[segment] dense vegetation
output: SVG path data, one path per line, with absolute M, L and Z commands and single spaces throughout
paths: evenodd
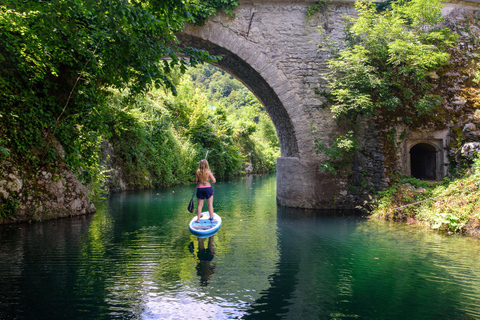
M 320 48 L 331 55 L 328 65 L 329 71 L 324 75 L 327 82 L 327 90 L 323 92 L 336 119 L 345 132 L 330 144 L 318 138 L 316 142 L 316 149 L 328 156 L 328 160 L 322 163 L 320 169 L 336 173 L 347 168 L 358 149 L 357 140 L 358 120 L 364 117 L 374 117 L 379 125 L 386 165 L 392 182 L 390 187 L 364 204 L 363 209 L 377 217 L 395 220 L 422 221 L 434 228 L 456 232 L 476 233 L 480 226 L 478 177 L 480 165 L 478 158 L 473 166 L 470 158 L 450 159 L 450 177 L 440 182 L 429 182 L 402 176 L 395 169 L 395 161 L 398 139 L 402 140 L 405 133 L 396 133 L 397 127 L 418 128 L 427 125 L 435 129 L 445 125 L 445 117 L 455 122 L 467 112 L 477 116 L 479 112 L 479 73 L 480 44 L 478 40 L 478 30 L 480 16 L 473 14 L 464 16 L 461 24 L 447 25 L 441 14 L 442 2 L 437 0 L 412 0 L 408 1 L 389 1 L 379 5 L 363 1 L 355 3 L 359 16 L 346 18 L 345 24 L 346 40 L 341 49 L 324 35 L 324 41 Z M 457 93 L 468 103 L 459 113 L 444 107 L 450 91 L 449 87 L 455 86 L 455 81 L 446 76 L 451 69 L 461 80 L 461 90 Z M 454 155 L 466 140 L 459 128 L 454 128 L 456 132 L 455 140 L 449 145 Z
M 97 194 L 105 174 L 99 165 L 99 156 L 102 140 L 110 138 L 120 153 L 118 157 L 136 186 L 144 186 L 147 179 L 150 185 L 163 185 L 187 180 L 195 156 L 206 148 L 211 150 L 210 158 L 220 177 L 241 172 L 247 159 L 242 152 L 252 152 L 252 161 L 258 170 L 272 169 L 271 155 L 260 161 L 253 159 L 264 157 L 256 143 L 240 147 L 231 142 L 254 141 L 253 131 L 260 132 L 264 122 L 246 116 L 242 118 L 250 131 L 246 134 L 239 128 L 231 126 L 227 110 L 220 104 L 214 108 L 204 108 L 208 104 L 201 94 L 186 94 L 176 100 L 171 94 L 177 94 L 175 83 L 186 70 L 206 62 L 214 62 L 217 58 L 195 48 L 183 48 L 177 45 L 175 34 L 187 23 L 201 23 L 222 8 L 231 13 L 239 1 L 233 0 L 210 1 L 194 0 L 102 1 L 89 0 L 36 1 L 4 0 L 0 5 L 0 163 L 9 163 L 19 170 L 25 179 L 33 178 L 39 170 L 55 171 L 64 164 Z M 2 215 L 6 205 L 12 213 L 17 203 L 1 198 Z M 64 148 L 64 155 L 58 152 L 58 142 Z M 164 97 L 157 96 L 160 91 Z
M 345 42 L 340 50 L 337 44 L 332 44 L 327 37 L 320 48 L 332 55 L 328 63 L 328 72 L 324 74 L 327 84 L 327 89 L 324 93 L 329 100 L 334 117 L 349 131 L 329 146 L 324 141 L 318 140 L 317 145 L 318 152 L 326 152 L 331 158 L 321 165 L 321 170 L 327 170 L 333 173 L 342 168 L 356 150 L 355 135 L 357 121 L 364 116 L 378 116 L 382 121 L 381 125 L 394 131 L 396 124 L 416 125 L 430 121 L 432 111 L 440 106 L 443 98 L 435 89 L 436 71 L 447 65 L 450 58 L 448 48 L 454 46 L 458 37 L 441 23 L 444 19 L 441 14 L 442 2 L 438 0 L 391 1 L 380 13 L 374 3 L 365 1 L 356 2 L 358 17 L 348 17 L 345 23 Z M 390 155 L 394 155 L 395 141 L 388 141 L 386 136 L 384 142 L 391 145 Z
M 132 94 L 142 93 L 152 87 L 162 87 L 175 90 L 169 75 L 172 67 L 179 66 L 182 71 L 186 70 L 187 60 L 179 58 L 177 51 L 190 58 L 189 64 L 215 60 L 208 53 L 190 48 L 176 48 L 174 32 L 181 30 L 185 22 L 193 22 L 191 13 L 198 9 L 194 3 L 179 1 L 150 1 L 146 2 L 128 1 L 58 1 L 52 2 L 7 0 L 0 7 L 0 58 L 0 102 L 1 140 L 3 156 L 10 154 L 12 161 L 29 164 L 34 167 L 54 164 L 56 154 L 51 146 L 53 137 L 59 140 L 64 147 L 67 155 L 67 163 L 73 168 L 80 168 L 83 164 L 78 159 L 87 159 L 92 153 L 86 145 L 95 143 L 90 138 L 97 139 L 88 132 L 101 131 L 103 126 L 102 107 L 105 103 L 105 93 L 107 88 L 129 89 Z M 168 56 L 170 60 L 161 60 Z
M 240 150 L 243 155 L 249 155 L 249 162 L 252 166 L 251 170 L 255 172 L 265 172 L 274 170 L 276 159 L 280 154 L 280 148 L 278 138 L 274 127 L 263 106 L 252 93 L 245 86 L 228 74 L 221 70 L 210 65 L 202 65 L 197 68 L 188 70 L 197 92 L 204 92 L 207 100 L 211 105 L 227 110 L 227 120 L 233 125 L 234 129 L 233 135 L 234 139 L 234 143 Z
M 396 221 L 417 221 L 434 229 L 452 232 L 466 233 L 480 236 L 480 157 L 475 160 L 471 169 L 466 172 L 464 177 L 453 180 L 446 178 L 442 182 L 424 181 L 409 177 L 405 177 L 397 181 L 389 188 L 381 193 L 365 207 L 372 211 L 373 216 Z
M 190 68 L 190 77 L 182 77 L 188 68 L 216 59 L 207 53 L 191 48 L 184 49 L 175 46 L 173 32 L 180 30 L 185 22 L 202 21 L 224 5 L 229 12 L 238 3 L 234 1 L 208 2 L 200 6 L 182 1 L 137 3 L 104 2 L 97 7 L 93 1 L 27 4 L 23 2 L 12 1 L 2 7 L 2 28 L 5 33 L 1 84 L 7 89 L 2 91 L 1 128 L 1 157 L 27 168 L 54 167 L 59 161 L 52 140 L 57 138 L 65 150 L 65 161 L 97 195 L 102 193 L 101 186 L 109 173 L 100 161 L 101 142 L 108 139 L 114 147 L 117 165 L 121 168 L 129 188 L 167 185 L 191 180 L 199 157 L 209 148 L 211 165 L 218 178 L 245 172 L 245 167 L 251 162 L 253 172 L 266 172 L 274 169 L 279 146 L 273 125 L 256 98 L 235 79 L 212 66 L 206 65 L 197 70 Z M 17 63 L 17 69 L 5 67 Z M 190 59 L 179 59 L 178 53 Z M 169 60 L 159 60 L 167 55 Z
M 253 172 L 267 172 L 275 169 L 275 161 L 279 154 L 278 140 L 272 123 L 258 101 L 244 86 L 222 71 L 208 64 L 189 69 L 186 76 L 176 78 L 177 96 L 166 90 L 152 90 L 146 95 L 133 100 L 128 99 L 128 95 L 115 92 L 110 100 L 105 124 L 109 126 L 110 140 L 114 147 L 117 163 L 123 170 L 124 178 L 130 187 L 158 186 L 191 181 L 198 162 L 210 149 L 208 159 L 214 173 L 218 178 L 244 173 L 250 159 Z M 237 96 L 236 104 L 226 108 L 222 102 Z M 227 91 L 217 92 L 218 88 L 231 88 Z

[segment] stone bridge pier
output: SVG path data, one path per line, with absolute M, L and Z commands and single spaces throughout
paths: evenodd
M 319 209 L 351 209 L 357 205 L 358 193 L 352 193 L 351 183 L 359 183 L 359 176 L 380 188 L 385 185 L 383 157 L 373 124 L 365 125 L 364 140 L 359 142 L 364 151 L 353 165 L 353 174 L 349 178 L 319 172 L 318 167 L 323 156 L 315 153 L 315 136 L 311 133 L 316 132 L 317 137 L 329 142 L 336 136 L 337 127 L 328 108 L 323 108 L 322 97 L 315 92 L 323 90 L 322 71 L 325 71 L 325 57 L 316 46 L 323 40 L 317 26 L 322 26 L 329 38 L 339 41 L 343 38 L 343 27 L 340 19 L 344 14 L 355 15 L 354 0 L 348 0 L 327 2 L 327 6 L 307 20 L 306 15 L 308 6 L 314 4 L 316 0 L 297 0 L 293 1 L 275 0 L 240 0 L 240 5 L 235 11 L 234 17 L 221 12 L 201 26 L 188 25 L 178 37 L 182 45 L 204 49 L 215 55 L 223 57 L 216 65 L 232 75 L 250 89 L 265 107 L 276 128 L 281 148 L 281 156 L 277 160 L 277 200 L 280 205 L 292 207 Z

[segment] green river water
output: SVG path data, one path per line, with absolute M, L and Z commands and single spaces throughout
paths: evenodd
M 0 319 L 189 319 L 480 319 L 480 240 L 455 235 L 447 236 L 403 224 L 369 220 L 357 216 L 279 207 L 276 203 L 275 175 L 257 175 L 215 183 L 214 209 L 224 219 L 220 231 L 209 239 L 199 239 L 190 234 L 187 225 L 192 216 L 186 209 L 195 186 L 179 186 L 162 189 L 115 194 L 97 206 L 98 212 L 94 215 L 37 223 L 0 226 Z

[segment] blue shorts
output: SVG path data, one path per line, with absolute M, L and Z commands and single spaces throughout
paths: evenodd
M 214 195 L 213 188 L 211 187 L 206 187 L 204 188 L 197 188 L 197 198 L 200 199 L 207 199 Z

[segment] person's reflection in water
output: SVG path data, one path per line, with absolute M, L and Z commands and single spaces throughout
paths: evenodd
M 208 240 L 208 245 L 205 249 L 204 239 L 198 237 L 198 248 L 197 257 L 199 261 L 196 267 L 197 274 L 200 278 L 200 282 L 201 286 L 208 286 L 211 275 L 215 272 L 215 265 L 210 263 L 214 257 L 214 251 L 213 240 L 214 236 L 210 236 Z

